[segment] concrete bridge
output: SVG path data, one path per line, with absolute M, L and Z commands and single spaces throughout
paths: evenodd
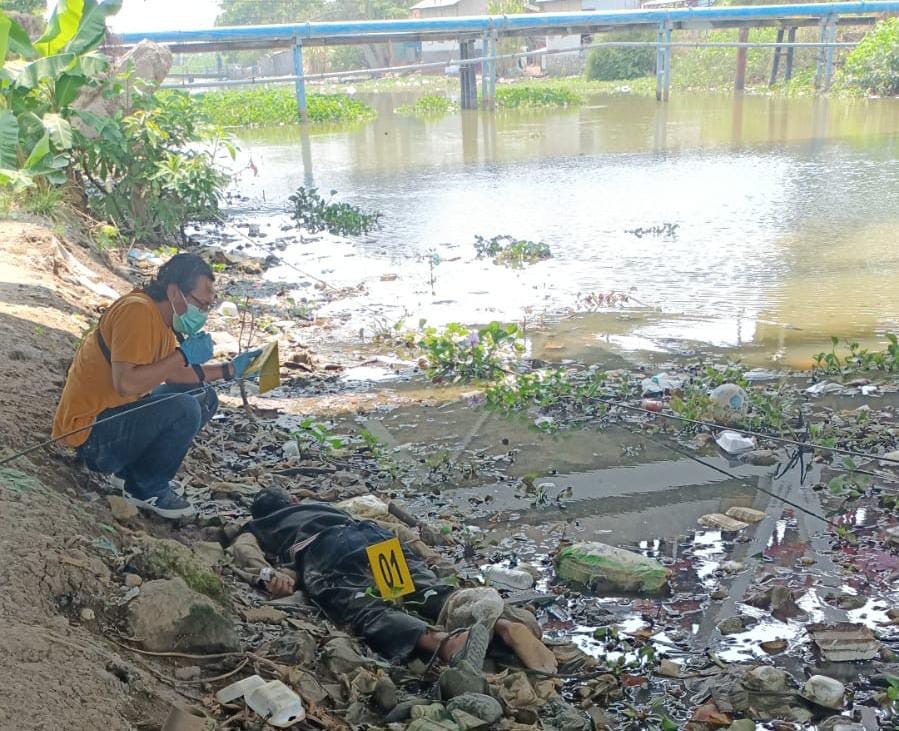
M 496 78 L 497 43 L 499 38 L 535 35 L 577 35 L 585 37 L 626 30 L 650 30 L 656 33 L 656 41 L 600 43 L 596 46 L 624 46 L 653 45 L 656 49 L 657 100 L 667 101 L 670 89 L 671 49 L 676 46 L 737 48 L 735 87 L 741 91 L 745 76 L 746 52 L 749 47 L 774 47 L 776 65 L 782 50 L 786 51 L 787 69 L 791 66 L 794 47 L 815 47 L 818 51 L 816 87 L 823 92 L 830 88 L 835 47 L 843 46 L 835 41 L 837 25 L 870 25 L 885 13 L 899 13 L 899 0 L 874 0 L 870 1 L 776 5 L 675 8 L 439 18 L 300 23 L 294 24 L 222 27 L 198 30 L 123 34 L 118 38 L 126 46 L 146 39 L 168 46 L 173 52 L 184 53 L 254 49 L 293 48 L 294 76 L 255 80 L 255 83 L 294 82 L 300 119 L 306 118 L 306 95 L 302 53 L 304 47 L 334 45 L 455 40 L 459 43 L 459 61 L 463 108 L 477 108 L 476 65 L 482 64 L 482 102 L 486 109 L 493 106 Z M 740 40 L 729 43 L 679 43 L 672 40 L 674 31 L 715 29 L 740 28 Z M 765 44 L 747 42 L 749 28 L 778 27 L 778 42 Z M 795 43 L 797 27 L 818 26 L 820 39 L 815 43 Z M 198 83 L 208 87 L 248 81 Z M 480 39 L 483 55 L 477 58 L 474 44 Z M 421 64 L 393 69 L 425 68 L 436 64 Z M 789 31 L 787 42 L 783 41 L 785 29 Z

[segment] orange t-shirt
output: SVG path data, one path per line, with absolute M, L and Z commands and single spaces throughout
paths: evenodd
M 99 329 L 108 348 L 113 362 L 124 362 L 136 365 L 147 365 L 160 361 L 173 353 L 178 344 L 175 334 L 164 321 L 155 302 L 140 290 L 136 290 L 115 301 L 101 318 Z M 52 434 L 53 438 L 91 424 L 105 410 L 136 401 L 141 397 L 119 395 L 113 384 L 111 366 L 102 353 L 95 330 L 84 339 L 73 359 L 55 416 Z M 79 447 L 89 438 L 90 428 L 63 439 L 70 447 Z

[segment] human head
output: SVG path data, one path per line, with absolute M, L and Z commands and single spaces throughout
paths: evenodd
M 295 503 L 293 496 L 286 490 L 280 487 L 269 487 L 264 489 L 259 493 L 255 497 L 251 507 L 251 514 L 253 518 L 258 520 Z
M 206 313 L 214 302 L 214 274 L 208 263 L 196 254 L 182 253 L 174 256 L 161 266 L 155 278 L 143 290 L 156 302 L 170 301 L 176 315 L 183 315 L 186 311 L 189 303 Z

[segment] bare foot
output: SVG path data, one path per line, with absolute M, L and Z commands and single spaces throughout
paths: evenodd
M 525 624 L 504 620 L 498 620 L 494 628 L 496 633 L 515 653 L 524 666 L 529 669 L 549 673 L 556 673 L 558 668 L 556 659 L 552 651 L 543 644 Z
M 463 648 L 469 635 L 467 631 L 449 637 L 443 644 L 440 650 L 440 658 L 446 662 L 450 662 Z

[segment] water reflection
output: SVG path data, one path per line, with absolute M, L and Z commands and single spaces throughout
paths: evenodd
M 867 102 L 678 94 L 668 105 L 637 97 L 598 97 L 582 108 L 550 113 L 453 114 L 437 120 L 408 119 L 391 114 L 403 97 L 377 96 L 380 116 L 374 123 L 347 130 L 260 129 L 244 134 L 244 155 L 251 156 L 261 174 L 241 182 L 247 217 L 263 223 L 270 240 L 280 237 L 286 198 L 300 184 L 339 190 L 346 198 L 384 213 L 385 228 L 366 242 L 324 240 L 313 246 L 294 245 L 286 238 L 285 258 L 336 285 L 366 283 L 369 296 L 335 306 L 353 310 L 348 329 L 364 328 L 375 308 L 398 320 L 404 313 L 436 323 L 451 321 L 521 320 L 527 313 L 554 313 L 574 305 L 578 292 L 627 290 L 659 310 L 638 329 L 615 333 L 657 343 L 666 340 L 711 342 L 724 346 L 753 346 L 796 364 L 837 334 L 869 337 L 898 326 L 899 292 L 891 283 L 899 270 L 895 241 L 899 212 L 894 203 L 899 193 L 899 101 Z M 554 259 L 523 271 L 511 271 L 474 259 L 473 236 L 500 233 L 545 240 L 553 248 Z M 636 237 L 624 231 L 665 222 L 680 223 L 677 238 Z M 430 292 L 427 256 L 432 250 L 441 257 L 434 294 Z M 387 273 L 400 275 L 394 281 L 380 281 Z

